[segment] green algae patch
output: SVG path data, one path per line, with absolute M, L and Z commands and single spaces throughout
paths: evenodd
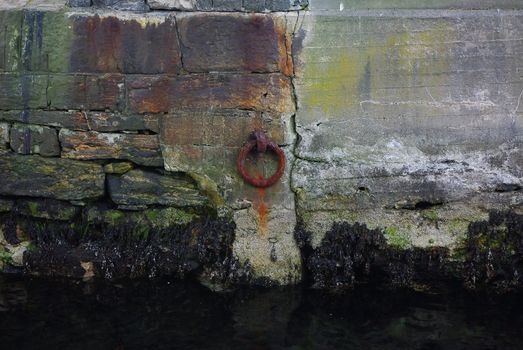
M 30 212 L 32 216 L 34 216 L 38 215 L 38 203 L 34 202 L 30 202 L 29 204 L 28 202 L 28 207 Z
M 390 246 L 395 247 L 399 249 L 406 249 L 412 246 L 411 242 L 408 235 L 399 229 L 395 227 L 388 227 L 384 229 L 384 234 L 387 240 L 387 242 Z
M 200 217 L 198 215 L 181 209 L 175 208 L 168 208 L 164 209 L 150 209 L 145 211 L 144 215 L 154 227 L 163 227 L 171 225 L 186 225 Z
M 0 251 L 0 261 L 5 264 L 9 264 L 12 263 L 12 256 L 14 254 L 3 249 L 1 250 Z
M 125 216 L 124 212 L 117 210 L 109 210 L 105 212 L 104 215 L 106 222 L 113 224 L 116 224 L 121 221 L 125 218 Z

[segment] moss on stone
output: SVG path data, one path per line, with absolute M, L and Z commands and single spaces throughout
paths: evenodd
M 9 252 L 2 248 L 2 250 L 0 250 L 0 261 L 6 264 L 8 264 L 12 263 L 12 255 L 14 255 L 10 252 Z
M 434 222 L 437 222 L 439 218 L 438 214 L 438 210 L 435 208 L 429 208 L 431 209 L 427 209 L 420 211 L 420 215 L 424 218 Z
M 406 249 L 410 248 L 412 244 L 407 234 L 395 227 L 386 227 L 384 230 L 384 234 L 387 240 L 387 243 L 391 246 L 400 249 Z
M 29 202 L 28 205 L 29 210 L 32 216 L 37 216 L 39 208 L 38 203 L 34 202 Z
M 104 213 L 105 220 L 106 218 L 106 222 L 113 224 L 114 224 L 122 220 L 125 216 L 125 215 L 122 211 L 116 210 L 109 210 Z
M 8 212 L 12 210 L 13 206 L 13 201 L 5 199 L 0 199 L 0 213 Z
M 119 162 L 115 163 L 110 163 L 105 165 L 104 168 L 104 172 L 107 173 L 118 174 L 122 174 L 127 172 L 133 169 L 133 164 L 130 162 Z
M 189 172 L 188 174 L 196 183 L 199 189 L 206 194 L 209 198 L 211 202 L 216 208 L 220 208 L 225 206 L 225 201 L 219 192 L 217 184 L 208 177 L 209 176 L 199 174 L 194 172 Z
M 176 208 L 165 208 L 163 209 L 149 209 L 144 212 L 145 216 L 154 227 L 165 227 L 169 225 L 184 225 L 189 223 L 198 218 L 198 215 L 188 211 Z
M 475 289 L 481 287 L 503 292 L 517 288 L 521 288 L 522 282 L 520 277 L 523 273 L 523 240 L 521 234 L 523 230 L 523 216 L 511 211 L 491 211 L 487 221 L 480 221 L 471 223 L 468 229 L 467 236 L 462 245 L 455 250 L 454 256 L 458 255 L 457 258 L 464 258 L 464 272 L 465 284 L 468 288 Z
M 30 199 L 32 200 L 19 199 L 16 204 L 16 210 L 19 214 L 36 218 L 55 220 L 67 221 L 71 220 L 78 215 L 80 211 L 79 207 L 72 205 L 68 202 L 49 199 Z
M 446 223 L 450 232 L 455 234 L 456 233 L 465 233 L 470 223 L 469 219 L 455 218 L 453 219 L 447 220 Z

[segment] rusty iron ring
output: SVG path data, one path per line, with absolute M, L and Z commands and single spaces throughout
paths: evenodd
M 286 162 L 284 152 L 273 142 L 269 141 L 261 130 L 257 130 L 252 134 L 251 138 L 240 151 L 237 163 L 239 173 L 245 181 L 255 187 L 264 188 L 272 186 L 280 179 L 284 172 Z M 278 168 L 274 175 L 267 179 L 263 178 L 252 178 L 247 172 L 245 168 L 245 162 L 249 154 L 255 147 L 259 153 L 264 153 L 268 149 L 273 151 L 278 157 Z

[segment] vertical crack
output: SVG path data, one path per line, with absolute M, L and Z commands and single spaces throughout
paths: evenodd
M 294 138 L 294 143 L 292 149 L 292 153 L 294 158 L 290 170 L 290 190 L 294 193 L 295 197 L 295 208 L 297 217 L 298 217 L 297 194 L 294 187 L 293 180 L 293 174 L 295 169 L 296 161 L 299 157 L 298 156 L 298 148 L 301 138 L 297 130 L 296 120 L 296 116 L 298 112 L 299 105 L 298 100 L 298 95 L 296 91 L 295 81 L 296 75 L 296 66 L 295 57 L 293 49 L 293 45 L 301 11 L 297 11 L 297 16 L 296 23 L 294 23 L 294 27 L 290 33 L 291 37 L 290 44 L 291 46 L 289 51 L 292 64 L 292 75 L 290 79 L 292 91 L 292 97 L 294 102 L 295 108 L 295 112 L 291 119 L 291 130 L 293 134 Z M 289 25 L 287 17 L 287 13 L 285 16 L 286 30 L 288 30 Z
M 183 54 L 183 46 L 182 41 L 180 35 L 178 23 L 178 19 L 176 17 L 172 17 L 174 18 L 175 30 L 178 44 L 179 50 L 179 55 L 181 66 L 181 70 L 184 71 L 185 71 L 185 66 Z

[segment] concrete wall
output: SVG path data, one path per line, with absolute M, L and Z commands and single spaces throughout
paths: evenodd
M 301 19 L 295 42 L 296 86 L 298 105 L 295 126 L 300 139 L 296 149 L 297 162 L 293 171 L 293 187 L 299 198 L 298 204 L 311 230 L 321 233 L 333 221 L 344 219 L 387 229 L 392 233 L 401 232 L 407 243 L 421 246 L 454 244 L 464 235 L 467 223 L 487 215 L 487 209 L 521 205 L 521 125 L 523 108 L 522 43 L 523 18 L 521 11 L 446 11 L 342 11 L 311 12 Z

